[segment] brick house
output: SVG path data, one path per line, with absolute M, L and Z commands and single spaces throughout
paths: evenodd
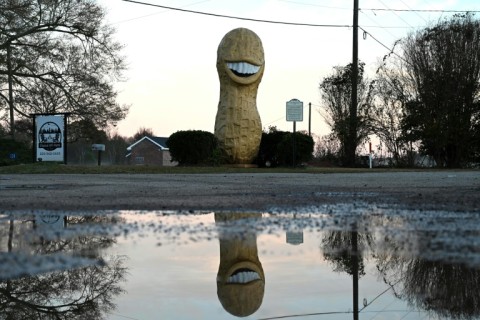
M 169 150 L 166 144 L 168 138 L 162 137 L 152 137 L 144 136 L 143 138 L 135 142 L 131 145 L 127 147 L 126 163 L 130 165 L 146 165 L 169 166 L 175 166 L 179 163 L 175 162 L 171 162 L 171 158 Z

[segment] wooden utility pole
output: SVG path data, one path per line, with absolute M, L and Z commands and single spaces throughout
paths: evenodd
M 357 144 L 357 104 L 358 96 L 357 92 L 358 76 L 358 22 L 359 4 L 359 0 L 354 0 L 353 25 L 353 38 L 352 61 L 352 73 L 351 77 L 352 85 L 351 104 L 350 109 L 348 148 L 346 156 L 347 156 L 347 165 L 354 166 L 355 162 L 355 156 Z
M 15 134 L 14 113 L 13 91 L 13 81 L 11 57 L 11 47 L 10 43 L 7 47 L 7 63 L 8 79 L 8 83 L 9 97 L 8 99 L 10 115 L 10 134 L 13 141 L 15 138 Z

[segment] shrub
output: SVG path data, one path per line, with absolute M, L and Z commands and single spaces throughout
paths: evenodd
M 308 135 L 300 132 L 296 132 L 295 135 L 293 133 L 289 133 L 284 136 L 282 140 L 278 146 L 279 153 L 279 157 L 284 165 L 293 165 L 293 138 L 295 138 L 295 164 L 299 165 L 312 159 L 313 152 L 314 148 L 314 142 L 312 138 Z
M 267 133 L 263 132 L 258 156 L 257 159 L 257 164 L 260 166 L 284 166 L 293 164 L 293 133 L 274 130 Z M 295 132 L 295 138 L 296 152 L 295 163 L 298 164 L 309 161 L 312 157 L 314 146 L 314 142 L 312 138 L 306 134 L 298 132 Z
M 269 166 L 274 167 L 283 164 L 280 157 L 278 147 L 285 136 L 289 134 L 288 132 L 272 130 L 267 133 L 263 131 L 257 159 L 257 163 L 260 167 Z
M 31 148 L 27 143 L 20 141 L 15 141 L 10 139 L 0 138 L 0 166 L 4 166 L 17 164 L 22 163 L 31 163 L 33 160 L 33 152 Z M 15 154 L 15 157 L 11 156 Z
M 217 151 L 218 142 L 215 136 L 209 132 L 197 130 L 190 130 L 186 131 L 178 131 L 172 134 L 167 141 L 167 145 L 169 149 L 173 161 L 177 161 L 181 166 L 192 165 L 197 165 L 218 164 L 218 149 Z

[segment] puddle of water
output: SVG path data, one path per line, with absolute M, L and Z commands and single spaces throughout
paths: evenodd
M 480 319 L 480 231 L 477 213 L 418 211 L 401 211 L 390 208 L 370 207 L 359 204 L 311 208 L 296 212 L 246 213 L 220 212 L 135 212 L 129 211 L 85 213 L 33 212 L 27 213 L 17 212 L 0 216 L 0 319 L 225 319 L 241 317 L 259 319 Z

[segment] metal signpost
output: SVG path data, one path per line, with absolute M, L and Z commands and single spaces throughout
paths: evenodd
M 97 157 L 97 163 L 99 167 L 101 164 L 101 152 L 105 151 L 105 145 L 103 144 L 92 144 L 92 151 L 96 151 L 98 152 Z
M 295 143 L 296 123 L 297 121 L 302 122 L 303 120 L 303 102 L 297 99 L 292 99 L 286 103 L 286 120 L 292 122 L 293 120 L 293 167 L 295 167 L 295 158 L 296 156 Z

